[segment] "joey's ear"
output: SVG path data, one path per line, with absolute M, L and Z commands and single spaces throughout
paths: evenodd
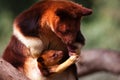
M 40 57 L 36 60 L 39 62 L 44 62 L 44 59 L 41 57 Z
M 86 16 L 92 14 L 92 9 L 84 8 L 86 7 L 81 7 L 81 12 L 82 16 Z
M 27 11 L 22 13 L 16 18 L 15 23 L 22 33 L 27 36 L 35 36 L 33 37 L 37 36 L 39 31 L 38 31 L 40 27 L 39 26 L 39 15 L 41 14 L 38 14 L 33 11 Z

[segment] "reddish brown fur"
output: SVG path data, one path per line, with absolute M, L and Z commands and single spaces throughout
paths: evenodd
M 22 40 L 18 39 L 20 37 L 14 34 L 12 37 L 10 42 L 3 55 L 3 58 L 9 62 L 14 66 L 17 68 L 22 68 L 24 64 L 29 58 L 33 58 L 34 59 L 33 57 L 37 58 L 42 54 L 40 53 L 46 50 L 58 50 L 63 51 L 63 56 L 61 60 L 60 59 L 60 63 L 64 62 L 69 57 L 68 52 L 68 46 L 73 52 L 76 48 L 75 49 L 71 48 L 76 46 L 72 45 L 77 42 L 78 43 L 82 45 L 84 44 L 85 40 L 81 32 L 80 31 L 80 23 L 81 17 L 87 15 L 91 14 L 92 10 L 88 9 L 70 1 L 58 0 L 45 0 L 47 1 L 42 1 L 35 4 L 27 10 L 22 13 L 15 19 L 14 24 L 14 29 L 15 31 L 20 33 L 25 38 L 23 41 L 27 38 L 27 39 L 36 40 L 35 38 L 36 38 L 42 41 L 42 45 L 39 45 L 44 49 L 40 49 L 43 51 L 35 50 L 38 51 L 36 56 L 34 56 L 37 53 L 32 53 L 30 48 L 32 47 L 34 48 L 33 46 L 29 46 L 29 48 L 24 42 L 23 44 Z M 72 73 L 72 74 L 76 79 L 77 80 L 77 76 L 76 69 L 75 65 L 73 65 L 69 68 L 68 69 L 68 73 Z M 35 48 L 36 50 L 36 47 Z
M 11 38 L 11 42 L 10 40 L 9 44 L 5 50 L 3 56 L 4 59 L 11 63 L 14 67 L 18 68 L 23 66 L 25 61 L 28 56 L 30 56 L 29 50 L 30 49 L 26 48 L 26 46 L 19 41 L 15 36 L 12 36 Z

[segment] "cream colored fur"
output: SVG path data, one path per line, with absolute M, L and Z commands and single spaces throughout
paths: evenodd
M 17 37 L 17 39 L 21 41 L 26 47 L 30 49 L 31 55 L 34 57 L 38 57 L 39 54 L 40 56 L 40 54 L 43 49 L 43 44 L 41 40 L 39 38 L 33 37 L 24 36 L 16 25 L 14 25 L 13 35 L 16 37 Z

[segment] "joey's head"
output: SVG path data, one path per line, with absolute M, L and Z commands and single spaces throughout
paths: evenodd
M 51 66 L 59 64 L 59 63 L 63 56 L 64 55 L 62 51 L 53 50 L 50 50 L 43 52 L 41 56 L 38 58 L 38 62 L 42 62 L 47 66 Z

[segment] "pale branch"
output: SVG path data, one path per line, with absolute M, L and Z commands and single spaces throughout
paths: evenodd
M 28 78 L 19 71 L 16 69 L 10 64 L 1 58 L 0 59 L 0 80 L 30 80 Z
M 85 50 L 81 52 L 81 57 L 77 63 L 76 62 L 78 74 L 79 77 L 82 76 L 94 73 L 95 72 L 101 71 L 110 72 L 114 74 L 120 74 L 120 52 L 118 51 L 108 50 L 98 49 L 95 49 L 91 50 Z

